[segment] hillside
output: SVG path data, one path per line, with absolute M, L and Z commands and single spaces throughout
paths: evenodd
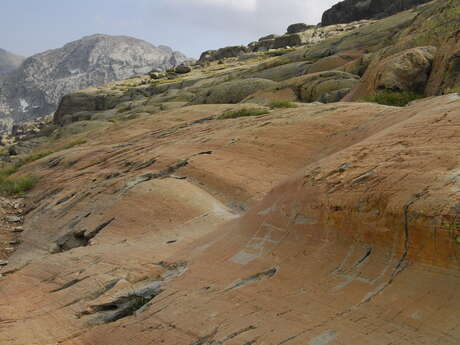
M 326 26 L 334 24 L 347 23 L 359 20 L 368 19 L 379 19 L 387 17 L 402 11 L 410 9 L 433 0 L 370 0 L 366 1 L 360 0 L 344 0 L 333 6 L 323 14 L 321 25 Z
M 25 58 L 11 53 L 5 50 L 0 48 L 0 76 L 4 75 L 18 68 Z
M 147 42 L 130 37 L 102 35 L 99 34 L 85 37 L 81 39 L 67 44 L 61 48 L 47 51 L 27 58 L 18 69 L 6 76 L 1 83 L 2 93 L 0 97 L 0 118 L 4 130 L 10 130 L 13 122 L 24 121 L 51 114 L 55 111 L 61 97 L 68 93 L 81 89 L 105 84 L 112 81 L 125 79 L 140 74 L 144 74 L 154 69 L 166 69 L 188 60 L 184 55 L 165 46 L 154 46 Z
M 35 122 L 16 128 L 12 142 L 2 153 L 4 169 L 0 171 L 0 190 L 11 194 L 0 200 L 0 274 L 0 290 L 9 299 L 0 306 L 0 345 L 149 345 L 153 344 L 218 345 L 306 344 L 311 345 L 459 345 L 458 302 L 460 239 L 460 74 L 458 57 L 460 50 L 460 0 L 437 0 L 383 19 L 369 21 L 338 33 L 337 26 L 323 27 L 320 32 L 335 34 L 296 46 L 244 52 L 234 47 L 205 54 L 206 58 L 192 66 L 151 73 L 65 95 L 51 122 Z M 317 28 L 306 28 L 299 34 L 305 37 Z

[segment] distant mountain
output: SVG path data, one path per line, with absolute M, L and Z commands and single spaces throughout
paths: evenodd
M 13 122 L 28 120 L 54 112 L 62 96 L 66 94 L 77 90 L 104 84 L 112 81 L 125 79 L 136 75 L 148 73 L 153 69 L 163 70 L 182 63 L 188 60 L 185 55 L 166 46 L 155 46 L 147 42 L 132 37 L 95 34 L 67 44 L 62 48 L 50 50 L 27 58 L 19 68 L 5 76 L 0 82 L 0 130 L 6 130 L 10 128 Z
M 326 26 L 336 24 L 348 23 L 364 19 L 380 19 L 411 8 L 421 4 L 426 3 L 433 0 L 353 0 L 345 0 L 338 3 L 324 13 L 322 17 L 322 26 Z
M 1 76 L 14 70 L 19 67 L 24 60 L 25 58 L 21 56 L 16 55 L 5 50 L 0 48 L 0 76 Z

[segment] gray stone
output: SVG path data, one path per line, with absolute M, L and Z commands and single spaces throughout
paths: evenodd
M 157 47 L 147 42 L 126 36 L 113 36 L 96 34 L 67 44 L 61 48 L 47 51 L 33 56 L 26 59 L 21 66 L 1 80 L 0 85 L 2 92 L 0 96 L 0 131 L 10 131 L 14 121 L 20 120 L 24 121 L 51 114 L 56 110 L 60 100 L 66 94 L 78 90 L 105 84 L 117 80 L 123 80 L 141 74 L 148 74 L 154 67 L 162 70 L 176 66 L 188 60 L 184 55 L 164 46 Z
M 191 67 L 184 65 L 180 65 L 175 68 L 175 73 L 182 74 L 186 74 L 191 72 L 192 71 Z
M 17 216 L 8 216 L 4 219 L 8 222 L 13 223 L 18 223 L 22 221 L 22 218 L 21 218 Z
M 297 33 L 305 31 L 314 27 L 314 25 L 308 25 L 304 23 L 298 23 L 290 25 L 287 29 L 287 32 L 288 34 Z

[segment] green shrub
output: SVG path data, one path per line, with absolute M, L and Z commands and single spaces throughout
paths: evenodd
M 221 120 L 226 119 L 232 119 L 241 117 L 254 116 L 263 115 L 268 113 L 269 112 L 267 109 L 261 108 L 242 108 L 242 109 L 231 111 L 227 111 L 218 116 L 217 119 Z
M 283 101 L 279 100 L 281 101 L 273 101 L 270 103 L 270 107 L 273 109 L 280 108 L 295 108 L 299 107 L 294 103 L 289 101 Z
M 405 106 L 412 101 L 419 99 L 423 97 L 423 95 L 414 92 L 408 91 L 394 91 L 386 90 L 384 91 L 378 92 L 365 98 L 366 101 L 380 104 L 385 105 L 394 106 L 398 106 L 400 107 Z
M 54 152 L 49 151 L 45 151 L 43 152 L 34 153 L 29 155 L 28 155 L 21 159 L 17 162 L 15 164 L 16 169 L 18 169 L 22 166 L 40 159 L 45 157 L 53 153 Z
M 449 88 L 445 89 L 443 93 L 445 94 L 458 93 L 460 94 L 460 87 L 457 87 L 453 88 Z
M 85 144 L 88 141 L 84 139 L 80 139 L 71 142 L 67 144 L 63 147 L 63 150 L 66 150 L 74 147 L 77 146 Z
M 4 195 L 21 195 L 30 190 L 35 186 L 38 181 L 38 178 L 34 176 L 24 176 L 16 178 L 13 178 L 2 175 L 0 178 L 0 193 Z

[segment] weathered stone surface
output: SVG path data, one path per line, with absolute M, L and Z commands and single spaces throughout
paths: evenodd
M 174 69 L 175 73 L 182 74 L 186 74 L 191 72 L 191 67 L 184 65 L 179 65 Z
M 96 132 L 86 147 L 67 150 L 60 165 L 50 170 L 45 163 L 51 158 L 23 168 L 22 173 L 40 172 L 42 180 L 26 201 L 35 207 L 27 214 L 22 244 L 8 260 L 10 264 L 1 270 L 0 289 L 9 302 L 0 304 L 0 314 L 17 321 L 3 323 L 0 342 L 10 345 L 47 344 L 147 345 L 154 340 L 166 344 L 277 344 L 285 342 L 296 344 L 360 344 L 379 345 L 383 342 L 408 345 L 415 343 L 457 345 L 457 331 L 448 320 L 457 316 L 459 284 L 455 224 L 459 211 L 460 97 L 452 95 L 427 99 L 401 109 L 366 103 L 300 104 L 298 108 L 273 110 L 262 117 L 248 117 L 225 121 L 214 120 L 216 114 L 252 105 L 204 105 L 187 107 Z M 115 216 L 115 220 L 98 233 L 91 244 L 50 256 L 48 246 L 67 232 L 97 229 Z M 174 170 L 182 160 L 189 163 Z M 155 157 L 154 165 L 144 165 Z
M 312 28 L 316 26 L 312 25 L 308 25 L 304 23 L 297 23 L 295 24 L 291 24 L 287 29 L 287 33 L 290 34 L 302 32 Z
M 271 34 L 269 35 L 267 35 L 262 37 L 258 40 L 259 42 L 269 40 L 275 39 L 275 38 L 279 37 L 279 35 Z
M 329 70 L 333 70 L 337 69 L 362 57 L 363 53 L 362 51 L 345 51 L 334 55 L 327 57 L 322 58 L 311 65 L 309 71 L 311 73 L 320 72 Z
M 311 67 L 311 63 L 307 62 L 295 62 L 291 63 L 282 65 L 270 68 L 251 74 L 251 77 L 268 79 L 275 81 L 280 81 L 303 75 L 309 73 Z
M 351 93 L 347 96 L 345 100 L 359 100 L 368 96 L 377 91 L 385 90 L 398 91 L 411 91 L 417 93 L 422 94 L 425 90 L 432 67 L 433 60 L 436 53 L 436 48 L 429 46 L 409 49 L 397 54 L 385 58 L 385 50 L 377 54 L 373 59 L 361 81 Z
M 325 72 L 312 73 L 303 76 L 287 80 L 281 83 L 281 88 L 290 88 L 294 90 L 298 96 L 300 101 L 309 103 L 319 101 L 321 100 L 329 102 L 335 100 L 347 90 L 351 88 L 359 82 L 359 77 L 345 72 L 337 71 L 327 71 Z
M 403 0 L 399 1 L 389 0 L 346 0 L 338 3 L 328 10 L 324 12 L 322 19 L 322 25 L 325 26 L 342 23 L 347 23 L 359 20 L 373 18 L 378 19 L 383 18 L 428 2 L 432 0 Z
M 266 51 L 271 49 L 275 49 L 305 45 L 310 45 L 318 43 L 337 36 L 340 36 L 347 32 L 369 25 L 372 21 L 361 21 L 348 24 L 339 24 L 326 27 L 310 26 L 305 30 L 298 32 L 290 33 L 280 36 L 276 36 L 270 35 L 256 42 L 250 43 L 248 47 L 251 51 Z
M 231 81 L 220 84 L 210 89 L 201 91 L 197 98 L 192 102 L 195 104 L 227 104 L 238 103 L 257 91 L 273 88 L 277 86 L 276 82 L 267 79 L 257 78 L 248 78 L 239 80 Z
M 199 62 L 208 62 L 221 60 L 226 58 L 237 57 L 245 53 L 249 52 L 248 48 L 244 46 L 229 46 L 231 47 L 227 47 L 221 48 L 217 50 L 209 50 L 202 53 L 200 57 Z
M 445 43 L 441 46 L 436 55 L 434 60 L 432 73 L 431 73 L 426 90 L 426 95 L 430 96 L 442 94 L 451 91 L 460 90 L 460 31 L 457 31 L 448 38 Z

